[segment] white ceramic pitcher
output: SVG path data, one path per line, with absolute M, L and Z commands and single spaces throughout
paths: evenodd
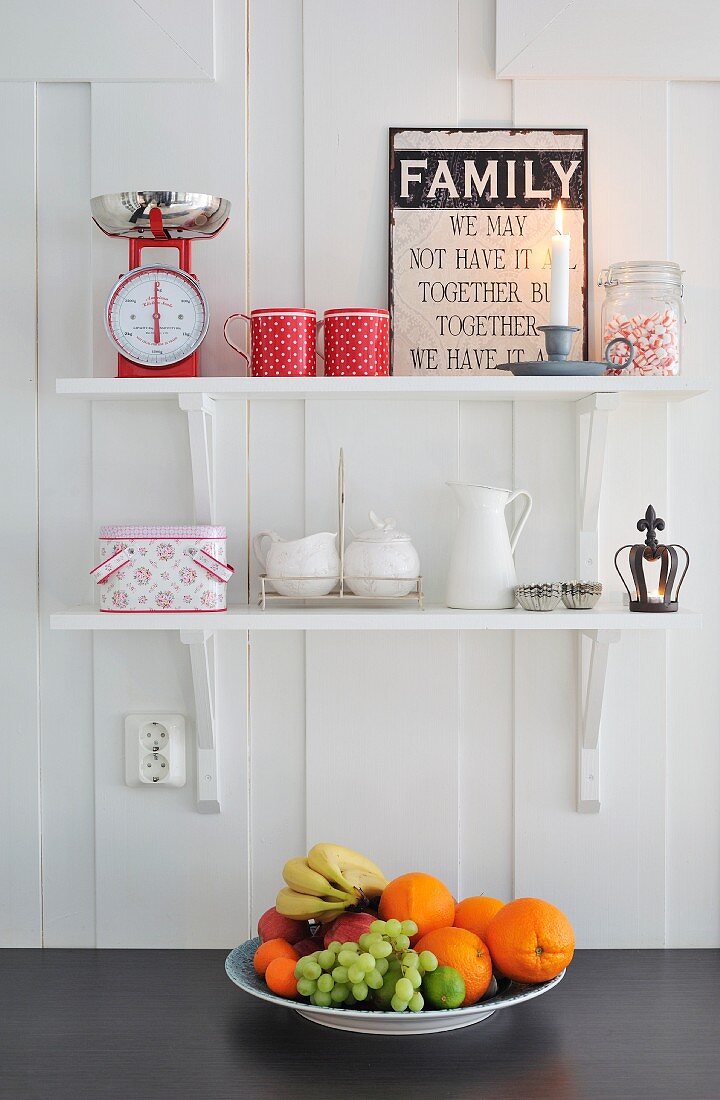
M 450 608 L 483 610 L 513 608 L 516 602 L 514 589 L 517 583 L 513 554 L 518 540 L 532 508 L 532 498 L 526 490 L 513 491 L 487 486 L 448 482 L 455 494 L 460 507 L 459 521 L 451 556 L 446 601 Z M 528 499 L 523 511 L 510 536 L 505 519 L 505 510 L 510 503 L 521 496 Z

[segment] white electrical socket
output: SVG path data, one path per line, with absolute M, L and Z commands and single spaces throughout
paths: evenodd
M 185 740 L 185 718 L 176 714 L 143 714 L 139 715 L 128 715 L 125 720 L 125 781 L 128 786 L 159 785 L 178 787 L 184 786 L 186 781 Z

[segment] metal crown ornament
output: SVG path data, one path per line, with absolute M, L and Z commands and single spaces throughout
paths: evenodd
M 677 611 L 679 592 L 690 563 L 689 553 L 683 545 L 659 544 L 655 532 L 665 530 L 665 521 L 657 515 L 654 508 L 649 504 L 644 517 L 637 522 L 637 530 L 648 533 L 644 544 L 626 545 L 617 550 L 614 561 L 616 570 L 630 598 L 629 609 L 634 612 L 664 613 Z M 660 563 L 660 572 L 656 591 L 649 592 L 645 572 L 645 563 Z M 629 563 L 634 592 L 629 587 L 618 565 L 618 558 L 624 550 L 629 550 Z M 677 550 L 682 550 L 686 559 L 683 571 L 675 588 L 679 561 Z

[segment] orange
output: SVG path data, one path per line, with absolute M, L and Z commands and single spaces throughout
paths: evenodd
M 295 949 L 286 941 L 280 938 L 275 938 L 266 941 L 259 946 L 253 957 L 253 964 L 256 971 L 260 976 L 265 975 L 269 964 L 276 958 L 282 958 L 293 961 L 293 968 L 299 957 Z
M 459 972 L 465 982 L 466 995 L 461 1007 L 466 1007 L 475 1003 L 485 994 L 492 978 L 492 964 L 489 952 L 484 942 L 472 932 L 461 928 L 444 927 L 435 930 L 422 937 L 415 947 L 416 952 L 428 950 L 436 956 L 440 965 L 452 967 Z
M 455 912 L 454 925 L 472 932 L 484 940 L 487 927 L 490 921 L 505 904 L 498 899 L 482 895 L 468 898 L 459 903 Z
M 282 997 L 293 998 L 298 997 L 297 986 L 297 980 L 294 974 L 296 960 L 278 956 L 271 961 L 267 967 L 265 974 L 265 980 L 271 991 Z
M 486 940 L 494 965 L 506 976 L 517 982 L 540 983 L 556 976 L 571 962 L 574 952 L 574 931 L 568 919 L 558 908 L 543 900 L 534 898 L 521 898 L 511 902 L 502 908 L 491 921 L 486 931 Z
M 418 933 L 412 939 L 413 944 L 426 933 L 435 929 L 452 925 L 455 911 L 455 901 L 447 888 L 436 877 L 420 872 L 411 872 L 400 876 L 391 881 L 382 893 L 379 905 L 379 917 L 384 920 L 394 918 L 401 921 L 412 920 L 418 925 Z

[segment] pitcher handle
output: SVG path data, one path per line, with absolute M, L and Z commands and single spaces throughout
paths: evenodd
M 256 559 L 264 571 L 266 571 L 267 565 L 267 551 L 263 553 L 262 543 L 265 538 L 269 538 L 271 541 L 275 541 L 274 533 L 269 531 L 263 531 L 254 536 L 252 543 L 253 552 Z
M 249 366 L 250 360 L 248 354 L 234 343 L 228 336 L 228 327 L 231 321 L 240 318 L 250 323 L 250 318 L 247 314 L 241 313 L 234 313 L 227 318 L 224 324 L 223 333 L 226 343 L 244 359 Z
M 514 552 L 520 536 L 532 509 L 532 498 L 529 492 L 522 490 L 516 490 L 508 499 L 505 506 L 506 507 L 517 498 L 522 496 L 527 498 L 527 503 L 511 534 L 510 539 L 511 552 Z

